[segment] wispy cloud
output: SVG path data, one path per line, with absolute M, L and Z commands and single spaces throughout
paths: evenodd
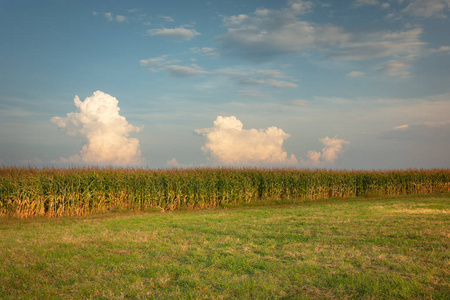
M 240 90 L 239 93 L 240 96 L 249 97 L 259 98 L 263 98 L 270 97 L 272 94 L 270 92 L 266 92 L 253 89 L 248 89 L 244 90 Z
M 270 61 L 276 56 L 293 53 L 305 55 L 313 53 L 318 54 L 326 59 L 344 61 L 371 61 L 379 63 L 379 59 L 394 60 L 403 64 L 402 68 L 398 65 L 395 71 L 392 62 L 386 64 L 383 74 L 405 78 L 410 75 L 406 69 L 420 56 L 426 54 L 425 47 L 426 43 L 421 40 L 423 28 L 408 26 L 402 29 L 388 31 L 382 30 L 361 33 L 349 31 L 343 27 L 332 24 L 323 24 L 306 21 L 303 16 L 312 10 L 313 5 L 309 2 L 297 1 L 290 1 L 287 6 L 279 9 L 257 9 L 252 13 L 243 15 L 227 16 L 222 19 L 226 32 L 217 37 L 221 55 L 236 55 L 254 61 Z M 354 2 L 356 6 L 369 5 L 382 5 L 380 1 L 368 0 L 361 0 Z M 350 73 L 348 77 L 357 77 L 363 73 Z M 294 5 L 299 5 L 305 9 L 293 10 Z
M 50 120 L 68 134 L 73 135 L 80 134 L 88 139 L 88 143 L 84 145 L 79 153 L 68 158 L 61 158 L 62 162 L 84 163 L 105 165 L 109 164 L 116 165 L 134 165 L 142 162 L 141 153 L 138 139 L 129 137 L 130 133 L 137 132 L 141 129 L 132 125 L 127 122 L 126 118 L 119 114 L 118 100 L 114 97 L 97 90 L 92 96 L 86 98 L 82 102 L 77 95 L 74 100 L 75 105 L 79 111 L 68 113 L 66 117 L 54 117 Z
M 431 49 L 430 52 L 433 53 L 443 53 L 450 54 L 450 46 L 441 46 L 435 49 Z
M 161 71 L 166 70 L 166 66 L 175 64 L 181 62 L 180 60 L 176 59 L 167 59 L 168 55 L 162 55 L 162 56 L 140 60 L 140 65 L 143 66 L 147 67 L 148 70 L 152 72 L 157 72 Z
M 309 101 L 301 99 L 296 99 L 298 100 L 292 100 L 287 103 L 290 105 L 301 107 L 306 106 L 309 104 Z
M 115 20 L 118 22 L 123 22 L 127 20 L 128 18 L 128 17 L 121 15 L 116 15 Z
M 350 77 L 360 77 L 365 75 L 365 72 L 357 71 L 353 71 L 349 73 L 345 76 Z
M 370 6 L 380 5 L 380 2 L 377 0 L 357 0 L 354 2 L 354 6 L 357 7 L 369 5 Z
M 260 85 L 275 88 L 295 88 L 299 86 L 296 83 L 292 82 L 293 78 L 285 75 L 279 70 L 257 69 L 252 69 L 247 72 L 237 71 L 226 69 L 206 70 L 197 64 L 183 65 L 177 64 L 182 61 L 176 60 L 169 60 L 167 54 L 159 57 L 140 60 L 140 65 L 147 67 L 152 72 L 168 71 L 172 76 L 179 77 L 192 77 L 207 74 L 211 76 L 225 76 L 241 85 Z M 281 79 L 287 79 L 285 80 L 279 80 Z
M 294 87 L 292 88 L 298 87 L 298 85 L 294 83 L 290 82 L 271 79 L 266 79 L 247 77 L 242 77 L 238 79 L 239 84 L 250 85 L 255 85 L 253 84 L 270 86 L 275 88 L 279 88 Z
M 103 15 L 107 20 L 111 22 L 113 21 L 120 22 L 124 22 L 128 20 L 128 17 L 123 15 L 115 15 L 111 12 L 105 12 L 107 13 L 103 13 Z M 95 16 L 99 15 L 98 14 L 98 12 L 94 11 L 91 13 Z
M 108 13 L 104 13 L 104 15 L 108 21 L 113 21 L 113 14 L 110 12 L 106 12 Z
M 201 48 L 197 47 L 195 47 L 188 49 L 192 52 L 197 54 L 201 54 L 210 56 L 215 57 L 219 56 L 218 52 L 216 51 L 218 50 L 217 48 L 205 47 Z
M 183 27 L 179 27 L 177 28 L 166 28 L 150 29 L 146 32 L 152 36 L 159 36 L 171 38 L 182 41 L 187 41 L 192 39 L 196 36 L 200 35 L 201 34 L 194 29 L 190 29 Z
M 175 59 L 171 60 L 167 59 L 167 54 L 159 57 L 140 60 L 140 65 L 147 67 L 149 71 L 153 72 L 168 71 L 172 76 L 179 77 L 192 77 L 200 75 L 210 73 L 195 64 L 187 65 L 182 65 L 176 64 L 182 61 Z
M 394 130 L 401 131 L 401 130 L 405 130 L 409 128 L 409 125 L 405 124 L 403 125 L 401 125 L 394 127 Z
M 409 70 L 410 64 L 407 60 L 402 61 L 396 60 L 390 60 L 381 65 L 383 66 L 376 71 L 383 73 L 384 73 L 390 76 L 393 76 L 401 78 L 409 78 L 410 74 Z
M 445 18 L 447 13 L 449 12 L 450 6 L 450 0 L 412 0 L 402 11 L 402 13 L 419 17 L 429 18 L 430 17 Z
M 249 16 L 244 14 L 238 14 L 240 15 L 230 16 L 224 16 L 223 21 L 224 26 L 228 27 L 233 26 L 237 26 L 242 24 L 245 20 L 249 18 Z
M 192 77 L 204 74 L 210 73 L 206 71 L 202 68 L 195 64 L 192 64 L 188 66 L 176 65 L 167 65 L 163 68 L 166 70 L 173 76 L 178 77 Z
M 411 140 L 419 140 L 423 142 L 428 141 L 435 140 L 439 140 L 439 143 L 445 144 L 445 140 L 446 141 L 450 140 L 450 119 L 442 121 L 426 121 L 416 122 L 411 124 L 407 124 L 396 126 L 392 129 L 387 130 L 381 132 L 380 137 L 384 139 L 393 139 L 401 141 L 406 139 Z
M 367 60 L 378 58 L 401 57 L 415 57 L 422 53 L 423 47 L 426 43 L 421 41 L 420 37 L 423 31 L 422 27 L 400 31 L 384 31 L 376 32 L 359 36 L 352 35 L 352 39 L 339 45 L 338 49 L 330 49 L 327 57 L 340 60 L 352 60 L 356 61 Z
M 160 16 L 160 18 L 167 22 L 174 22 L 174 19 L 172 17 L 168 16 Z

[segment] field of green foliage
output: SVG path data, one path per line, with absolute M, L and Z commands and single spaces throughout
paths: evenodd
M 96 168 L 73 168 L 72 169 L 0 167 L 0 215 L 17 217 L 86 215 L 99 212 L 116 211 L 163 211 L 167 210 L 211 208 L 263 200 L 312 200 L 326 198 L 366 197 L 370 196 L 399 195 L 450 191 L 450 169 L 419 170 L 365 171 L 344 171 L 281 169 L 243 169 L 221 168 L 173 169 L 167 170 Z

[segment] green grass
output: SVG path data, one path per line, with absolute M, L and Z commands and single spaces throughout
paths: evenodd
M 450 260 L 450 195 L 446 193 L 423 196 L 398 196 L 386 198 L 368 198 L 313 201 L 298 205 L 269 206 L 165 213 L 111 213 L 81 217 L 41 218 L 26 219 L 0 218 L 0 299 L 79 299 L 214 298 L 248 298 L 391 299 L 450 299 Z

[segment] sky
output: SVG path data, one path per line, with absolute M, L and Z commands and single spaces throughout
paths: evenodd
M 371 170 L 375 169 L 450 168 L 450 0 L 351 0 L 347 1 L 259 0 L 167 0 L 163 1 L 141 0 L 114 1 L 110 0 L 0 0 L 0 166 L 103 166 L 163 168 L 220 167 L 273 167 Z

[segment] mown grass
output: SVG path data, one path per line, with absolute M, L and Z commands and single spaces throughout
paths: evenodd
M 149 298 L 164 299 L 258 298 L 299 299 L 317 298 L 324 299 L 450 299 L 450 230 L 449 225 L 450 193 L 419 196 L 399 196 L 373 199 L 312 201 L 304 204 L 260 207 L 162 213 L 111 213 L 81 217 L 42 218 L 24 219 L 0 218 L 0 299 L 145 299 Z

